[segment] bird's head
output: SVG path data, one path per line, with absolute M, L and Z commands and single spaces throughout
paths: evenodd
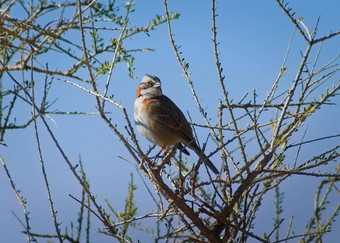
M 137 98 L 141 96 L 143 96 L 146 98 L 152 98 L 157 97 L 162 95 L 161 84 L 161 82 L 159 78 L 155 76 L 146 74 L 148 75 L 145 75 L 137 89 Z

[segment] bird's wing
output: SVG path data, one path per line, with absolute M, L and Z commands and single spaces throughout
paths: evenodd
M 156 98 L 156 100 L 160 103 L 159 108 L 159 117 L 160 121 L 170 128 L 174 130 L 186 143 L 190 143 L 194 141 L 191 128 L 189 124 L 181 110 L 177 107 L 175 103 L 170 100 L 167 96 L 163 95 Z
M 214 165 L 198 146 L 196 142 L 193 137 L 191 128 L 189 124 L 181 110 L 166 96 L 163 95 L 153 99 L 154 105 L 153 103 L 153 108 L 152 112 L 159 115 L 153 118 L 158 120 L 158 122 L 162 123 L 183 139 L 183 142 L 189 147 L 194 150 L 197 154 L 207 165 L 216 175 L 219 172 Z

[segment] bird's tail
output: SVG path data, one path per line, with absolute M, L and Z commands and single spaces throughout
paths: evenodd
M 210 160 L 203 152 L 203 151 L 198 148 L 192 148 L 196 153 L 202 160 L 210 169 L 212 171 L 216 174 L 220 173 L 219 172 L 212 162 Z
M 179 143 L 175 145 L 176 148 L 182 152 L 187 155 L 189 155 L 191 154 L 187 151 L 189 150 L 185 150 L 187 149 L 180 143 Z

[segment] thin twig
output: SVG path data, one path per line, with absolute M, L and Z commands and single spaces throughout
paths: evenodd
M 294 24 L 295 26 L 299 31 L 304 40 L 309 44 L 311 44 L 311 40 L 308 38 L 307 37 L 305 33 L 301 28 L 299 25 L 299 20 L 294 19 L 287 9 L 283 5 L 280 1 L 281 0 L 276 0 L 277 3 L 284 12 Z
M 312 41 L 312 44 L 317 44 L 315 43 L 321 42 L 334 37 L 335 36 L 340 34 L 340 31 L 337 31 L 337 32 L 329 34 L 329 35 L 323 37 Z
M 110 67 L 109 72 L 106 83 L 104 92 L 103 94 L 105 98 L 107 95 L 108 90 L 112 74 L 112 72 L 118 60 L 116 55 L 120 55 L 121 48 L 122 44 L 123 37 L 125 33 L 128 21 L 128 17 L 130 10 L 130 9 L 128 6 L 124 21 L 124 24 L 119 36 L 117 45 L 116 46 L 112 60 Z M 102 106 L 104 109 L 105 101 L 106 100 L 103 100 L 102 102 Z M 132 0 L 130 3 L 131 4 Z
M 40 117 L 48 132 L 54 143 L 72 172 L 84 189 L 88 195 L 92 195 L 90 197 L 92 202 L 101 216 L 102 219 L 104 224 L 105 225 L 114 232 L 110 224 L 107 220 L 107 219 L 101 210 L 95 199 L 95 197 L 91 194 L 89 189 L 84 183 L 81 178 L 77 173 L 75 169 L 65 153 L 48 124 L 45 119 L 44 116 L 40 116 Z M 16 85 L 18 85 L 25 93 L 31 102 L 32 102 L 32 98 L 30 94 L 27 89 L 23 86 L 12 76 L 10 72 L 6 71 L 8 75 Z M 39 108 L 35 105 L 34 106 L 38 114 L 42 113 Z M 3 64 L 0 59 L 0 62 L 3 66 Z
M 20 196 L 19 193 L 20 192 L 16 187 L 11 175 L 4 160 L 0 154 L 0 159 L 3 166 L 5 170 L 7 176 L 10 182 L 12 188 L 18 200 L 22 207 L 24 212 L 26 225 L 24 226 L 26 231 L 27 237 L 27 242 L 29 243 L 34 239 L 30 231 L 31 228 L 30 227 L 28 214 L 29 214 L 26 207 L 26 203 L 27 203 L 25 198 Z
M 223 93 L 227 108 L 232 121 L 235 131 L 236 134 L 239 134 L 239 132 L 237 124 L 234 115 L 233 110 L 231 109 L 227 91 L 225 87 L 224 82 L 225 77 L 222 74 L 221 61 L 220 63 L 218 49 L 218 45 L 216 37 L 217 36 L 216 25 L 216 4 L 215 0 L 212 0 L 212 24 L 213 42 L 215 58 L 217 71 L 221 88 Z M 250 172 L 243 142 L 240 136 L 238 136 L 237 139 L 240 147 L 243 160 L 247 173 L 249 174 Z M 224 151 L 226 150 L 225 148 Z
M 279 141 L 277 141 L 278 135 L 285 115 L 294 94 L 294 92 L 296 88 L 302 74 L 302 72 L 306 64 L 312 45 L 308 43 L 307 49 L 305 52 L 301 62 L 300 66 L 293 83 L 292 87 L 290 88 L 286 98 L 286 100 L 282 109 L 281 114 L 275 127 L 275 129 L 273 133 L 271 144 L 271 151 L 274 151 L 278 143 L 279 145 Z
M 54 224 L 55 229 L 60 243 L 64 242 L 63 241 L 60 231 L 55 209 L 54 210 L 54 205 L 50 189 L 46 171 L 44 161 L 40 144 L 40 142 L 37 124 L 36 119 L 33 119 L 34 128 L 38 154 L 39 155 L 39 159 L 41 164 L 42 172 L 44 178 L 47 194 L 50 207 Z M 35 99 L 34 84 L 33 71 L 31 71 L 32 94 L 32 116 L 35 117 L 36 115 Z M 31 61 L 33 62 L 33 57 Z

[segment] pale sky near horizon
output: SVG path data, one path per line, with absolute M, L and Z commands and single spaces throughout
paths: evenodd
M 220 1 L 217 10 L 218 39 L 222 65 L 230 98 L 236 103 L 248 92 L 247 101 L 251 101 L 254 88 L 259 95 L 258 102 L 262 101 L 279 73 L 294 27 L 275 1 L 245 1 Z M 139 215 L 156 208 L 134 167 L 118 156 L 133 160 L 118 139 L 98 116 L 70 116 L 52 115 L 57 124 L 49 123 L 58 140 L 74 165 L 81 157 L 90 182 L 92 191 L 102 205 L 106 196 L 116 210 L 123 208 L 131 173 L 134 173 L 134 181 L 138 186 L 135 197 Z M 135 53 L 135 75 L 138 79 L 130 79 L 127 74 L 125 63 L 118 64 L 113 73 L 110 93 L 127 109 L 129 117 L 133 120 L 133 106 L 136 87 L 145 74 L 153 74 L 161 79 L 164 93 L 178 105 L 187 116 L 187 110 L 194 122 L 200 124 L 204 123 L 195 104 L 188 86 L 176 59 L 169 40 L 166 24 L 160 26 L 148 36 L 142 33 L 126 41 L 123 45 L 128 49 L 150 48 L 156 51 Z M 181 13 L 179 19 L 171 21 L 176 44 L 181 46 L 182 54 L 190 64 L 190 70 L 198 95 L 210 118 L 215 122 L 218 102 L 223 97 L 219 87 L 213 51 L 211 28 L 211 1 L 181 1 L 168 1 L 169 11 Z M 8 147 L 0 146 L 0 153 L 7 165 L 17 187 L 27 199 L 27 207 L 30 213 L 32 231 L 36 233 L 49 234 L 55 233 L 48 203 L 35 141 L 32 123 L 27 129 L 6 131 L 5 143 Z M 41 142 L 53 197 L 59 220 L 63 223 L 60 228 L 64 231 L 66 225 L 70 230 L 70 222 L 76 223 L 79 206 L 68 194 L 80 197 L 81 188 L 52 142 L 42 123 L 38 121 Z M 308 220 L 313 217 L 313 206 L 316 187 L 322 179 L 297 176 L 282 184 L 281 189 L 286 194 L 283 203 L 284 219 L 281 237 L 284 237 L 291 216 L 295 215 L 293 226 L 295 234 L 303 233 Z M 319 16 L 318 37 L 340 30 L 340 21 L 339 17 L 340 1 L 336 0 L 322 1 L 313 0 L 289 1 L 290 6 L 297 12 L 296 16 L 303 16 L 303 23 L 310 28 L 314 26 Z M 0 238 L 6 242 L 25 242 L 25 235 L 20 233 L 23 229 L 11 210 L 23 221 L 23 211 L 11 188 L 3 167 L 0 171 L 0 223 Z M 51 110 L 96 112 L 95 101 L 92 96 L 55 78 L 51 91 L 50 101 L 57 99 Z M 303 129 L 307 129 L 305 140 L 340 133 L 338 122 L 340 120 L 339 95 L 332 99 L 339 105 L 322 108 L 319 114 L 312 116 Z M 163 1 L 137 1 L 134 12 L 129 16 L 130 26 L 144 26 L 157 14 L 164 14 Z M 255 222 L 255 233 L 261 236 L 272 229 L 274 213 L 274 196 L 272 191 L 265 199 Z M 300 62 L 300 51 L 307 49 L 304 42 L 296 31 L 293 40 L 292 48 L 287 61 L 287 74 L 281 88 L 289 87 Z M 324 43 L 319 59 L 319 68 L 340 54 L 340 36 Z M 308 146 L 301 153 L 301 158 L 308 158 L 313 154 L 340 143 L 340 139 L 336 138 L 329 141 Z M 111 238 L 97 233 L 97 228 L 103 226 L 92 216 L 91 235 L 92 242 L 113 242 Z M 121 131 L 125 132 L 121 111 L 106 103 L 110 116 Z M 330 234 L 324 238 L 326 243 L 340 238 L 340 233 L 336 229 L 340 227 L 340 219 L 338 218 Z M 18 123 L 29 117 L 31 110 L 28 106 L 18 109 L 16 114 Z M 334 76 L 320 89 L 320 93 L 338 82 L 340 77 L 339 73 Z M 150 236 L 135 230 L 132 234 L 143 242 L 150 242 Z M 65 61 L 54 57 L 49 61 L 51 67 L 62 67 Z M 143 149 L 147 150 L 150 144 L 139 133 L 137 137 Z M 339 195 L 333 192 L 331 205 L 335 206 L 339 201 Z M 209 132 L 203 129 L 198 138 L 203 142 Z M 106 75 L 98 80 L 100 89 L 103 89 Z M 13 85 L 8 79 L 4 80 L 4 87 Z M 101 58 L 111 61 L 112 56 L 108 55 Z M 118 39 L 119 31 L 111 33 Z M 155 224 L 151 219 L 146 223 Z M 319 47 L 314 47 L 314 55 Z M 305 203 L 298 203 L 305 198 Z M 13 12 L 14 17 L 21 19 Z M 327 215 L 334 209 L 330 208 Z M 211 150 L 211 144 L 206 148 Z M 234 143 L 230 148 L 236 148 Z M 332 163 L 329 168 L 334 168 Z

